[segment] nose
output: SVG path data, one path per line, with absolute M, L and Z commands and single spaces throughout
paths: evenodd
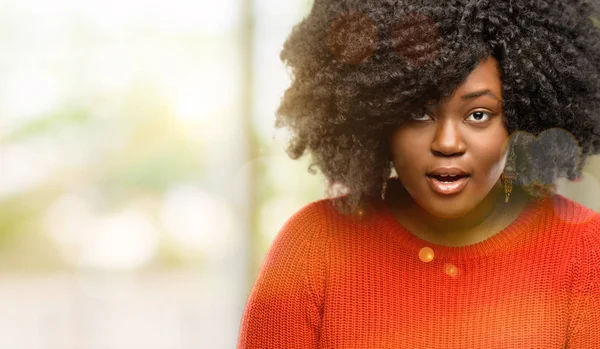
M 450 156 L 463 154 L 466 150 L 466 146 L 460 133 L 460 125 L 450 118 L 442 118 L 436 126 L 434 138 L 431 144 L 431 150 L 434 155 L 443 156 Z

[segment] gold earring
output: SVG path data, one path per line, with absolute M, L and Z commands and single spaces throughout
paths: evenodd
M 516 156 L 514 152 L 514 147 L 512 147 L 504 171 L 501 176 L 504 184 L 505 194 L 505 202 L 506 204 L 509 200 L 512 189 L 512 181 L 517 178 L 516 165 Z

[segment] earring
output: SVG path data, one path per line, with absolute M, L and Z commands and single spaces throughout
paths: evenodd
M 391 174 L 388 178 L 383 181 L 382 189 L 381 194 L 381 199 L 384 200 L 385 200 L 385 195 L 387 188 L 388 181 L 391 177 L 392 179 Z M 392 161 L 390 161 L 390 166 L 392 174 L 394 171 L 395 173 L 395 169 Z
M 506 164 L 505 169 L 501 176 L 502 180 L 504 184 L 505 196 L 505 202 L 506 204 L 509 200 L 512 189 L 512 181 L 517 178 L 516 165 L 516 156 L 514 152 L 514 147 L 512 147 Z

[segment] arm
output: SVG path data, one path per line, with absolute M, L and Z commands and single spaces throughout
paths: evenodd
M 600 348 L 600 225 L 595 218 L 590 224 L 590 228 L 585 235 L 577 253 L 578 265 L 572 296 L 572 319 L 569 328 L 568 348 L 573 349 L 596 349 Z
M 313 203 L 302 209 L 288 220 L 273 241 L 260 269 L 258 276 L 251 290 L 242 319 L 237 349 L 271 348 L 317 348 L 321 324 L 322 292 L 325 276 L 324 242 L 321 235 L 321 218 L 317 205 Z

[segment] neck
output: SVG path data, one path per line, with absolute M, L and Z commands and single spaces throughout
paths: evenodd
M 513 221 L 511 212 L 515 212 L 514 208 L 519 205 L 520 198 L 515 189 L 509 202 L 505 204 L 503 189 L 500 184 L 496 185 L 483 201 L 465 216 L 454 218 L 442 218 L 432 215 L 415 202 L 398 181 L 392 190 L 389 201 L 386 194 L 386 199 L 400 223 L 411 232 L 425 240 L 442 245 L 457 246 L 476 243 L 486 239 L 503 229 L 507 224 L 502 224 Z

